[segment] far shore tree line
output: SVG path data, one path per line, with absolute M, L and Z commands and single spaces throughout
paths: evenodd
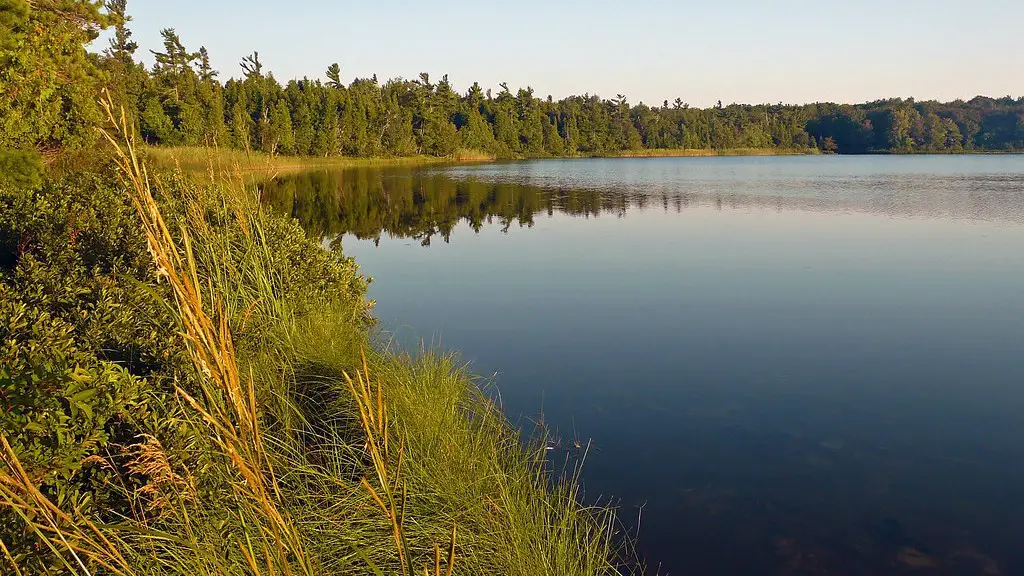
M 125 0 L 107 0 L 106 10 L 115 26 L 107 47 L 92 57 L 117 101 L 123 105 L 147 144 L 169 146 L 216 146 L 285 155 L 320 156 L 402 156 L 418 154 L 449 156 L 468 149 L 499 158 L 610 155 L 647 149 L 694 149 L 717 150 L 742 148 L 821 151 L 827 153 L 991 152 L 1024 151 L 1024 99 L 978 97 L 946 103 L 899 98 L 860 104 L 753 105 L 731 104 L 702 109 L 689 106 L 680 98 L 655 105 L 629 103 L 623 94 L 610 99 L 588 94 L 558 99 L 539 97 L 531 87 L 514 89 L 503 83 L 496 92 L 475 83 L 461 93 L 443 76 L 437 80 L 425 72 L 415 79 L 358 78 L 346 84 L 338 63 L 326 68 L 326 81 L 303 78 L 281 83 L 265 69 L 256 51 L 240 60 L 241 77 L 221 81 L 204 46 L 193 51 L 172 28 L 162 29 L 163 49 L 152 51 L 156 63 L 150 68 L 139 62 Z

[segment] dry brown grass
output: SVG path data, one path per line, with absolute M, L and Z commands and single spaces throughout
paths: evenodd
M 313 576 L 316 572 L 304 550 L 303 541 L 294 524 L 278 504 L 281 496 L 273 466 L 265 448 L 260 428 L 260 412 L 256 402 L 254 383 L 251 377 L 244 381 L 240 376 L 233 342 L 220 301 L 212 302 L 213 316 L 205 311 L 194 257 L 188 231 L 183 229 L 184 258 L 180 252 L 153 196 L 147 171 L 139 160 L 131 128 L 122 109 L 120 117 L 115 116 L 112 101 L 106 100 L 101 103 L 118 134 L 103 133 L 114 149 L 121 177 L 128 190 L 141 222 L 148 246 L 159 275 L 169 283 L 175 300 L 182 333 L 195 366 L 202 376 L 199 380 L 203 399 L 202 403 L 179 386 L 175 390 L 203 419 L 214 434 L 214 440 L 243 480 L 234 486 L 240 498 L 259 506 L 266 536 L 260 551 L 267 564 L 266 574 L 293 574 L 295 564 L 302 575 Z M 238 543 L 255 573 L 259 573 L 251 543 Z
M 261 152 L 211 147 L 161 147 L 152 146 L 141 149 L 146 160 L 156 166 L 175 167 L 194 174 L 233 174 L 237 173 L 250 174 L 254 177 L 272 177 L 279 174 L 299 172 L 318 169 L 335 169 L 369 167 L 414 166 L 485 160 L 494 158 L 467 150 L 466 157 L 443 158 L 421 155 L 405 157 L 381 158 L 371 158 L 336 156 L 326 157 L 292 156 L 273 155 Z

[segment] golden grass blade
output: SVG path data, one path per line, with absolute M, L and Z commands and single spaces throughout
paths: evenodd
M 247 538 L 246 546 L 239 542 L 239 547 L 251 571 L 254 576 L 259 576 L 261 573 L 258 567 L 254 556 L 251 550 L 251 543 Z
M 232 337 L 221 302 L 214 299 L 212 317 L 204 309 L 199 287 L 198 267 L 188 230 L 182 230 L 183 259 L 152 194 L 147 173 L 138 161 L 134 148 L 132 127 L 123 121 L 119 124 L 112 110 L 113 105 L 108 95 L 103 106 L 121 141 L 104 131 L 104 136 L 114 146 L 122 178 L 142 223 L 148 246 L 160 275 L 167 279 L 175 299 L 179 319 L 192 361 L 201 375 L 200 384 L 207 405 L 203 406 L 188 393 L 182 396 L 217 433 L 215 440 L 244 481 L 244 497 L 258 505 L 270 525 L 270 533 L 279 551 L 280 568 L 287 574 L 291 571 L 291 558 L 310 576 L 313 572 L 305 555 L 302 540 L 277 507 L 280 495 L 275 476 L 263 472 L 271 469 L 258 424 L 260 416 L 252 381 L 246 386 L 241 383 Z M 225 413 L 217 400 L 218 393 L 223 396 L 230 414 Z
M 448 562 L 446 571 L 445 576 L 452 576 L 454 568 L 456 550 L 455 552 L 456 538 L 456 525 L 457 524 L 453 523 L 452 533 L 450 546 L 449 551 Z
M 9 551 L 6 545 L 0 539 L 0 549 L 3 553 L 8 562 L 14 571 L 15 576 L 23 576 L 23 574 L 12 556 Z
M 370 493 L 372 497 L 378 505 L 385 513 L 390 514 L 389 508 L 385 504 L 381 498 L 379 497 L 377 493 L 368 482 L 365 477 L 361 479 L 361 484 L 367 488 Z
M 69 569 L 87 575 L 93 574 L 86 565 L 86 560 L 105 569 L 116 576 L 133 576 L 134 572 L 117 547 L 105 537 L 99 529 L 88 519 L 76 520 L 52 503 L 39 489 L 24 468 L 5 436 L 0 436 L 0 460 L 12 473 L 0 471 L 0 505 L 13 509 L 49 550 L 55 553 Z M 63 548 L 74 561 L 75 569 L 58 549 Z

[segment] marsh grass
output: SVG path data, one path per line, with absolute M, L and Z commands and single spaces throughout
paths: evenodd
M 65 510 L 43 493 L 5 440 L 0 445 L 0 504 L 14 513 L 63 573 L 84 575 L 233 574 L 300 576 L 327 574 L 478 574 L 583 576 L 620 574 L 631 569 L 621 564 L 624 549 L 611 508 L 584 506 L 578 474 L 587 452 L 560 463 L 550 462 L 542 441 L 524 446 L 520 435 L 454 356 L 425 351 L 416 356 L 371 348 L 358 276 L 349 260 L 333 260 L 338 276 L 351 275 L 351 287 L 342 293 L 292 285 L 265 215 L 237 171 L 217 186 L 189 187 L 171 177 L 150 175 L 125 118 L 105 104 L 115 131 L 107 133 L 123 183 L 136 210 L 159 278 L 171 288 L 169 302 L 194 369 L 194 379 L 175 383 L 173 395 L 160 401 L 180 404 L 179 416 L 165 427 L 185 436 L 190 457 L 166 451 L 160 437 L 148 435 L 126 449 L 128 469 L 147 480 L 141 486 L 115 474 L 114 484 L 132 512 L 106 523 L 76 510 Z M 5 545 L 0 550 L 0 567 L 23 573 Z M 158 201 L 153 184 L 180 192 Z M 164 217 L 168 205 L 178 206 L 177 218 Z M 115 467 L 99 455 L 99 465 Z
M 187 172 L 202 174 L 213 172 L 219 174 L 232 174 L 238 172 L 272 176 L 278 174 L 299 172 L 316 169 L 435 165 L 454 162 L 493 160 L 493 156 L 473 150 L 459 150 L 454 156 L 449 158 L 420 155 L 400 157 L 378 157 L 372 158 L 337 156 L 325 157 L 272 155 L 263 152 L 211 147 L 170 147 L 148 146 L 141 149 L 146 161 L 158 166 L 179 168 Z
M 459 163 L 478 162 L 489 162 L 494 161 L 498 158 L 495 154 L 477 149 L 460 148 L 452 155 L 452 160 Z

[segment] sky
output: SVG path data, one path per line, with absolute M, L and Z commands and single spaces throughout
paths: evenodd
M 713 106 L 717 101 L 751 103 L 860 102 L 892 97 L 949 100 L 976 96 L 1024 96 L 1024 42 L 1019 42 L 1019 27 L 1024 18 L 1024 2 L 1017 0 L 829 0 L 606 1 L 598 0 L 496 2 L 492 0 L 453 0 L 415 3 L 397 0 L 338 1 L 288 0 L 129 0 L 130 27 L 141 47 L 137 55 L 151 65 L 149 50 L 161 48 L 159 29 L 173 26 L 190 51 L 205 45 L 222 79 L 240 76 L 240 58 L 258 49 L 263 66 L 283 82 L 297 77 L 324 78 L 328 64 L 339 62 L 345 82 L 357 77 L 414 78 L 423 71 L 438 79 L 445 74 L 461 93 L 475 81 L 493 90 L 506 81 L 513 90 L 530 85 L 541 97 L 589 93 L 609 98 L 624 93 L 631 103 L 657 104 L 677 97 L 694 106 Z

